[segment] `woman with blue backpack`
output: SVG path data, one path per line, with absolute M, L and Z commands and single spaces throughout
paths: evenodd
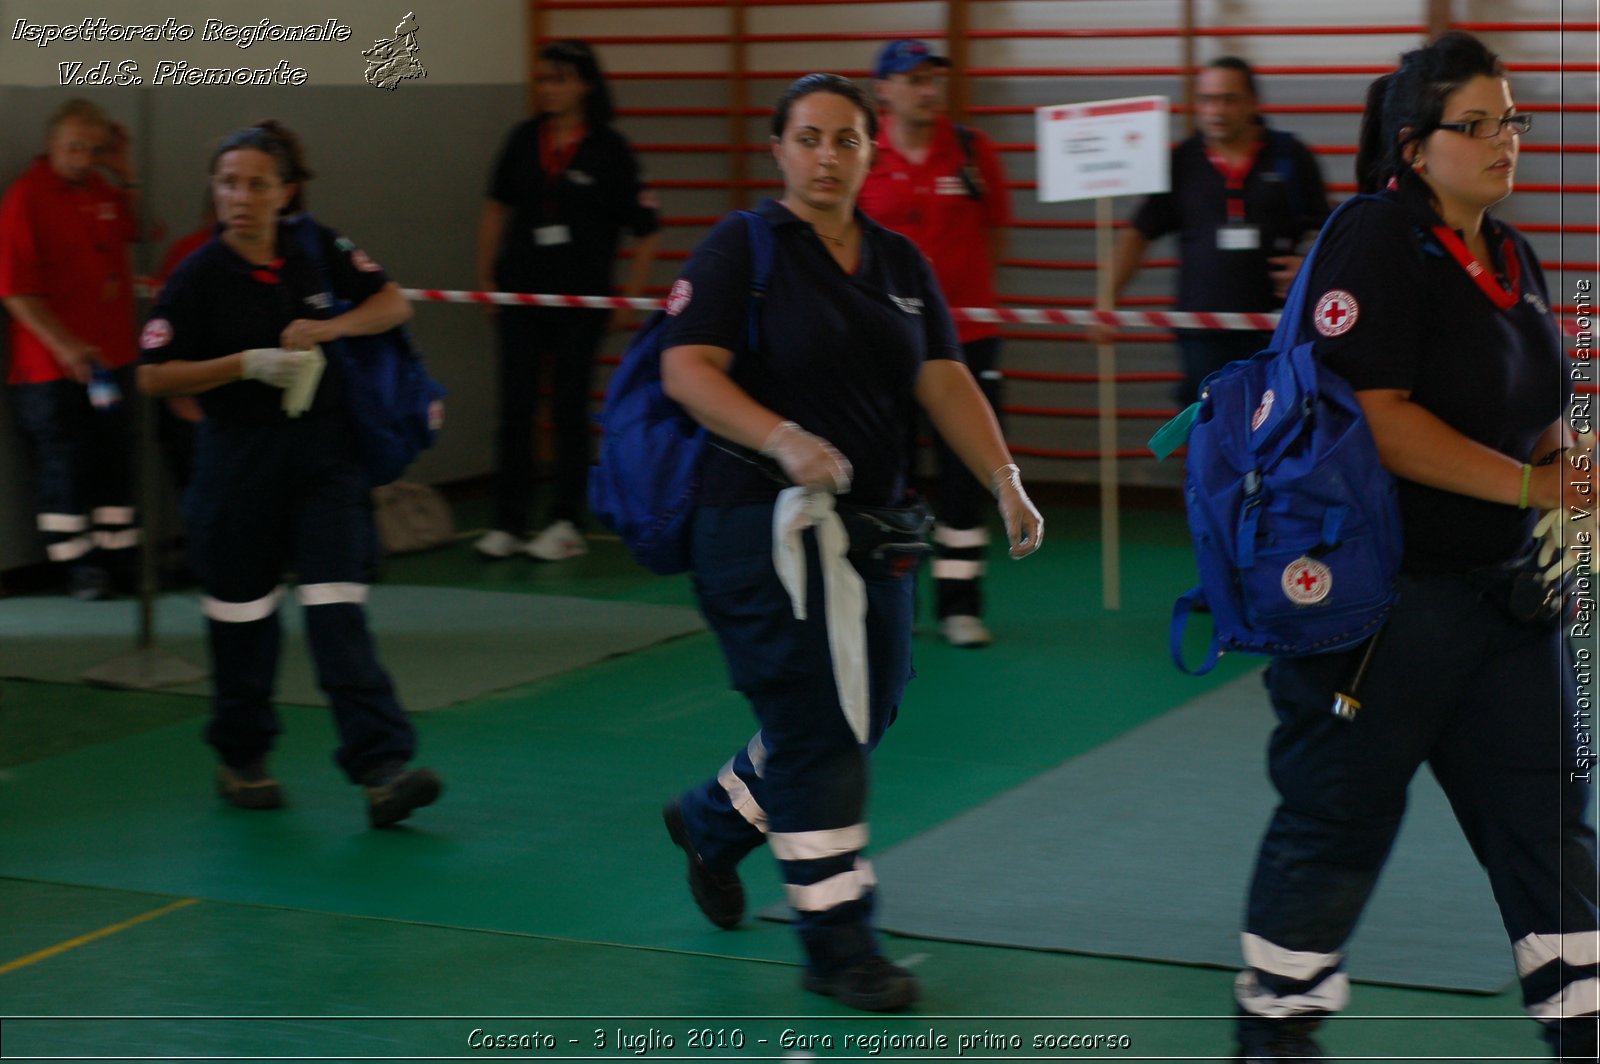
M 721 643 L 733 686 L 748 697 L 761 729 L 719 772 L 666 805 L 664 817 L 671 840 L 687 854 L 690 889 L 702 912 L 720 928 L 736 927 L 745 910 L 737 863 L 765 841 L 778 861 L 805 955 L 804 988 L 862 1010 L 903 1009 L 918 997 L 915 977 L 883 957 L 870 924 L 876 880 L 866 856 L 868 756 L 895 717 L 911 670 L 912 595 L 928 516 L 908 495 L 910 429 L 919 406 L 997 498 L 1014 558 L 1036 550 L 1044 530 L 982 393 L 962 361 L 952 321 L 925 259 L 909 240 L 882 228 L 855 208 L 877 135 L 875 107 L 860 87 L 834 74 L 811 74 L 793 83 L 777 102 L 771 125 L 772 153 L 785 182 L 782 198 L 726 219 L 700 244 L 671 291 L 661 364 L 664 388 L 711 434 L 690 534 L 691 569 L 700 607 Z M 751 309 L 757 260 L 771 254 L 765 292 Z
M 370 825 L 385 828 L 438 798 L 443 784 L 431 769 L 410 767 L 418 738 L 376 653 L 363 608 L 377 554 L 367 467 L 351 413 L 354 382 L 322 348 L 344 338 L 382 334 L 410 318 L 412 308 L 367 253 L 304 213 L 304 188 L 311 176 L 297 138 L 278 122 L 266 121 L 224 137 L 211 159 L 211 185 L 219 227 L 211 240 L 186 258 L 166 281 L 142 331 L 138 384 L 145 395 L 199 395 L 204 418 L 198 429 L 193 477 L 184 501 L 188 559 L 201 578 L 213 673 L 212 714 L 204 735 L 217 754 L 216 787 L 223 800 L 239 808 L 264 811 L 286 805 L 283 789 L 266 763 L 281 726 L 272 703 L 281 639 L 279 614 L 286 568 L 294 571 L 319 685 L 328 698 L 341 743 L 334 759 L 350 781 L 364 788 Z M 354 306 L 336 314 L 341 300 Z
M 1488 877 L 1511 941 L 1526 1010 L 1540 1025 L 1557 1059 L 1595 1061 L 1600 992 L 1595 836 L 1587 822 L 1589 721 L 1576 699 L 1574 652 L 1561 619 L 1559 550 L 1563 511 L 1563 482 L 1588 479 L 1589 455 L 1572 447 L 1564 416 L 1572 385 L 1538 258 L 1523 236 L 1487 212 L 1512 192 L 1520 137 L 1532 123 L 1516 110 L 1500 60 L 1470 35 L 1453 31 L 1410 53 L 1369 91 L 1356 169 L 1365 198 L 1340 211 L 1321 236 L 1310 272 L 1301 340 L 1313 340 L 1317 359 L 1350 382 L 1397 494 L 1404 539 L 1396 603 L 1375 642 L 1344 651 L 1274 659 L 1266 676 L 1278 723 L 1269 747 L 1269 768 L 1281 800 L 1260 846 L 1242 935 L 1246 966 L 1235 983 L 1242 1060 L 1317 1059 L 1312 1030 L 1349 1000 L 1344 950 L 1402 822 L 1408 783 L 1425 762 L 1437 778 Z M 1334 699 L 1359 675 L 1359 709 Z M 1339 572 L 1317 574 L 1338 586 Z

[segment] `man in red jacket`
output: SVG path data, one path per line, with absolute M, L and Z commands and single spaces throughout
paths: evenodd
M 136 358 L 134 302 L 128 244 L 138 238 L 127 133 L 92 102 L 74 98 L 60 107 L 49 121 L 46 150 L 9 188 L 0 204 L 0 299 L 11 318 L 11 359 L 7 381 L 20 425 L 30 445 L 37 475 L 38 525 L 49 560 L 67 567 L 72 593 L 88 600 L 110 593 L 109 570 L 130 571 L 125 563 L 137 541 L 129 464 L 134 439 L 122 394 L 132 394 L 132 364 Z M 102 167 L 117 181 L 117 188 L 100 173 Z
M 918 40 L 895 40 L 882 47 L 873 67 L 874 91 L 884 110 L 875 164 L 859 198 L 860 208 L 881 224 L 911 238 L 931 262 L 943 294 L 951 308 L 996 306 L 996 273 L 1011 220 L 1010 199 L 1002 166 L 991 141 L 978 130 L 952 123 L 943 113 L 943 71 L 950 63 Z M 942 440 L 936 439 L 939 463 L 939 493 L 933 570 L 941 635 L 954 646 L 987 646 L 992 636 L 983 621 L 982 578 L 989 535 L 985 522 L 989 491 L 970 474 Z M 958 333 L 966 361 L 995 411 L 1000 410 L 999 336 L 994 324 L 959 322 Z

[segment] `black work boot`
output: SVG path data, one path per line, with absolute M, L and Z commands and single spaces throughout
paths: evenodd
M 258 758 L 240 766 L 219 765 L 216 774 L 217 793 L 231 805 L 243 809 L 260 810 L 282 808 L 286 803 L 280 783 L 265 770 L 264 759 Z
M 407 768 L 403 762 L 393 761 L 368 771 L 362 779 L 367 799 L 370 825 L 375 828 L 387 827 L 407 818 L 415 809 L 428 805 L 437 800 L 443 790 L 443 783 L 437 773 L 428 768 Z
M 873 957 L 827 975 L 818 975 L 807 971 L 801 983 L 806 990 L 834 998 L 848 1007 L 864 1011 L 889 1012 L 901 1010 L 915 1002 L 919 996 L 919 985 L 913 974 L 880 956 Z
M 679 803 L 675 798 L 663 807 L 662 817 L 672 842 L 686 854 L 688 859 L 687 877 L 694 901 L 707 918 L 716 926 L 723 929 L 732 929 L 740 924 L 744 915 L 746 902 L 744 888 L 735 869 L 721 872 L 711 868 L 701 859 L 690 840 Z

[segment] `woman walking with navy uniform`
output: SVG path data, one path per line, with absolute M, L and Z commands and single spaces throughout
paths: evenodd
M 916 979 L 881 956 L 871 925 L 875 877 L 865 856 L 868 756 L 894 718 L 909 678 L 914 572 L 922 528 L 907 510 L 908 447 L 914 410 L 921 405 L 959 456 L 996 494 L 1014 558 L 1033 552 L 1041 540 L 1043 522 L 1028 500 L 992 413 L 963 361 L 949 314 L 925 259 L 907 239 L 880 227 L 854 208 L 873 156 L 876 110 L 861 88 L 836 75 L 812 74 L 794 83 L 778 101 L 772 120 L 772 150 L 784 181 L 783 199 L 759 205 L 756 222 L 730 215 L 701 243 L 672 290 L 662 364 L 665 390 L 713 433 L 692 533 L 692 574 L 701 609 L 720 640 L 733 686 L 749 698 L 761 729 L 716 775 L 668 804 L 663 814 L 672 840 L 687 853 L 692 895 L 710 921 L 728 929 L 741 922 L 745 899 L 736 864 L 765 841 L 778 861 L 805 954 L 804 988 L 866 1011 L 899 1010 L 917 999 Z M 773 270 L 758 312 L 760 340 L 753 352 L 743 348 L 753 271 L 751 224 L 771 233 Z
M 1270 772 L 1281 799 L 1261 846 L 1249 897 L 1243 941 L 1246 966 L 1235 985 L 1243 1060 L 1316 1059 L 1312 1029 L 1348 1002 L 1343 952 L 1401 824 L 1408 784 L 1423 762 L 1433 771 L 1488 878 L 1511 941 L 1527 1014 L 1540 1023 L 1557 1059 L 1595 1061 L 1599 994 L 1595 834 L 1585 820 L 1589 788 L 1578 772 L 1573 659 L 1557 609 L 1531 609 L 1515 588 L 1550 576 L 1528 561 L 1538 512 L 1562 508 L 1562 483 L 1574 477 L 1564 413 L 1570 390 L 1564 355 L 1537 257 L 1520 234 L 1486 212 L 1511 193 L 1526 116 L 1517 114 L 1500 61 L 1470 35 L 1454 31 L 1407 55 L 1369 93 L 1357 170 L 1362 187 L 1382 195 L 1345 210 L 1323 235 L 1310 280 L 1307 335 L 1320 358 L 1355 387 L 1383 462 L 1396 478 L 1405 542 L 1398 602 L 1371 656 L 1353 721 L 1331 714 L 1334 693 L 1349 677 L 1363 650 L 1273 661 L 1266 675 L 1278 721 L 1269 749 Z
M 225 137 L 211 160 L 211 182 L 221 229 L 211 241 L 185 259 L 166 283 L 143 331 L 139 388 L 148 395 L 199 395 L 205 418 L 199 428 L 194 474 L 184 502 L 189 558 L 202 579 L 213 669 L 214 700 L 206 736 L 219 758 L 217 790 L 228 803 L 247 809 L 277 809 L 286 800 L 266 761 L 280 727 L 272 702 L 281 635 L 278 614 L 285 568 L 294 570 L 319 685 L 329 699 L 340 740 L 335 761 L 351 781 L 365 787 L 370 823 L 384 828 L 437 798 L 443 785 L 431 769 L 409 767 L 417 737 L 376 654 L 363 607 L 377 554 L 367 476 L 344 401 L 346 383 L 332 360 L 316 385 L 317 346 L 344 336 L 379 334 L 409 319 L 411 307 L 378 265 L 356 246 L 302 214 L 308 171 L 295 136 L 270 120 Z M 331 317 L 334 296 L 355 304 L 347 313 Z M 307 253 L 307 240 L 319 246 L 321 264 Z

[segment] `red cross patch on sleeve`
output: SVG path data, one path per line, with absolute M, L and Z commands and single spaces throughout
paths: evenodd
M 679 316 L 689 305 L 692 298 L 692 285 L 687 279 L 679 278 L 674 284 L 669 294 L 665 308 L 668 316 Z
M 1359 315 L 1359 305 L 1353 294 L 1341 289 L 1334 289 L 1327 292 L 1317 300 L 1313 314 L 1314 323 L 1319 334 L 1325 337 L 1337 337 L 1349 331 L 1357 322 Z
M 171 341 L 173 333 L 169 322 L 162 318 L 153 318 L 145 325 L 140 338 L 140 346 L 144 351 L 156 350 L 166 346 Z

